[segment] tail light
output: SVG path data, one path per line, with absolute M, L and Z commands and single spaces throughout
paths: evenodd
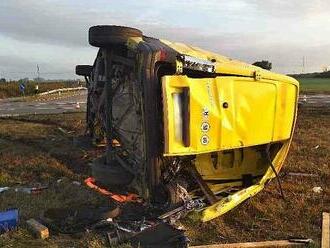
M 180 142 L 182 142 L 185 147 L 189 147 L 190 145 L 190 115 L 189 106 L 190 108 L 189 99 L 189 88 L 187 87 L 183 87 L 181 92 L 174 93 L 172 94 L 174 106 L 174 121 L 175 139 Z

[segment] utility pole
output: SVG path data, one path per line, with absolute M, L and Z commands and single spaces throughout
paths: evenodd
M 39 81 L 40 77 L 40 69 L 38 63 L 37 65 L 37 81 Z

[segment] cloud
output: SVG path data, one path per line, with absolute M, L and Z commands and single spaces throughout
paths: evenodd
M 131 26 L 141 29 L 147 35 L 165 39 L 183 42 L 214 51 L 231 57 L 253 62 L 258 59 L 268 59 L 273 61 L 275 68 L 282 72 L 297 71 L 300 67 L 302 55 L 310 58 L 310 70 L 316 70 L 326 63 L 329 56 L 330 42 L 326 34 L 330 32 L 329 16 L 330 12 L 330 2 L 326 0 L 309 1 L 305 0 L 293 0 L 289 1 L 277 0 L 262 1 L 258 0 L 204 0 L 198 1 L 188 0 L 176 1 L 172 0 L 118 1 L 99 0 L 95 1 L 82 0 L 78 1 L 54 0 L 39 1 L 35 0 L 12 1 L 0 1 L 0 56 L 5 60 L 12 56 L 10 69 L 8 65 L 0 64 L 0 70 L 13 70 L 18 67 L 33 71 L 36 63 L 43 63 L 46 71 L 69 71 L 78 63 L 91 63 L 96 53 L 88 44 L 88 28 L 93 25 L 102 24 L 113 24 Z M 74 77 L 74 73 L 67 73 L 65 77 Z
M 291 1 L 283 0 L 269 0 L 265 1 L 261 0 L 250 0 L 249 3 L 255 6 L 259 13 L 264 13 L 271 18 L 278 17 L 294 19 L 305 18 L 313 18 L 314 16 L 326 13 L 329 14 L 330 12 L 330 2 L 326 0 L 315 0 L 311 1 L 303 0 L 289 0 Z
M 0 77 L 4 77 L 8 79 L 16 79 L 23 78 L 27 77 L 31 79 L 37 77 L 36 67 L 37 63 L 41 69 L 41 77 L 52 78 L 68 78 L 72 77 L 73 69 L 67 70 L 70 68 L 62 68 L 62 70 L 58 71 L 58 67 L 50 62 L 39 61 L 39 62 L 32 60 L 28 58 L 22 58 L 21 56 L 13 55 L 8 56 L 0 55 L 0 65 L 1 63 L 0 72 Z M 48 72 L 43 69 L 47 68 Z
M 98 49 L 90 47 L 83 48 L 83 47 L 74 49 L 70 47 L 63 46 L 59 46 L 48 44 L 28 43 L 24 41 L 19 41 L 12 38 L 4 37 L 0 35 L 1 47 L 6 49 L 0 49 L 0 73 L 6 75 L 6 77 L 14 79 L 25 77 L 33 78 L 36 74 L 36 65 L 39 64 L 41 75 L 47 78 L 71 78 L 75 77 L 74 70 L 76 64 L 81 64 L 92 63 L 97 50 Z
M 128 0 L 126 3 L 120 4 L 111 3 L 114 8 L 101 8 L 102 4 L 70 5 L 65 2 L 61 4 L 56 1 L 16 0 L 0 2 L 0 33 L 18 40 L 37 43 L 44 43 L 72 47 L 87 46 L 87 31 L 90 26 L 100 24 L 114 24 L 132 26 L 140 28 L 148 35 L 163 37 L 176 38 L 177 34 L 183 36 L 190 34 L 189 40 L 200 40 L 202 36 L 206 33 L 208 37 L 218 37 L 219 32 L 226 33 L 226 22 L 235 22 L 238 16 L 240 10 L 249 7 L 246 2 L 241 0 L 227 1 L 222 0 L 198 1 L 187 0 L 179 1 L 154 1 L 148 0 L 138 3 Z M 221 19 L 225 19 L 217 23 L 215 14 L 221 13 Z M 219 27 L 219 31 L 214 33 L 214 27 Z M 205 22 L 213 22 L 213 25 L 205 25 Z M 206 20 L 198 20 L 205 15 Z M 107 3 L 107 1 L 101 1 L 100 3 Z M 184 35 L 179 33 L 184 31 Z
M 0 18 L 0 23 L 3 23 L 0 27 L 0 33 L 21 41 L 44 43 L 59 45 L 76 46 L 82 46 L 86 45 L 87 37 L 87 29 L 88 23 L 84 15 L 76 12 L 72 9 L 64 8 L 62 6 L 54 5 L 50 5 L 48 1 L 34 1 L 30 0 L 20 1 L 15 0 L 11 1 L 2 1 L 0 4 L 1 11 Z

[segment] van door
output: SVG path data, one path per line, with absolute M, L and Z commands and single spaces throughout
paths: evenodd
M 164 121 L 165 155 L 182 155 L 197 154 L 253 146 L 290 138 L 294 119 L 297 91 L 295 85 L 269 80 L 263 80 L 257 81 L 253 78 L 243 77 L 231 77 L 227 76 L 212 78 L 192 78 L 182 75 L 164 76 L 162 80 L 163 95 Z M 185 137 L 189 137 L 188 142 Z

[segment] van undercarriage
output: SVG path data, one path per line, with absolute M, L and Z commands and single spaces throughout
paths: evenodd
M 277 175 L 285 159 L 292 137 L 296 115 L 298 84 L 294 79 L 274 73 L 187 45 L 175 43 L 143 36 L 141 31 L 130 28 L 114 26 L 95 26 L 89 30 L 89 43 L 100 48 L 93 66 L 77 66 L 76 73 L 86 77 L 88 88 L 88 108 L 86 118 L 87 133 L 97 142 L 106 141 L 107 150 L 104 156 L 96 159 L 92 169 L 93 177 L 103 186 L 109 188 L 123 188 L 135 193 L 151 206 L 161 209 L 164 214 L 159 218 L 165 218 L 179 214 L 183 206 L 187 211 L 198 210 L 201 214 L 201 221 L 208 221 L 226 212 L 261 190 L 267 182 Z

